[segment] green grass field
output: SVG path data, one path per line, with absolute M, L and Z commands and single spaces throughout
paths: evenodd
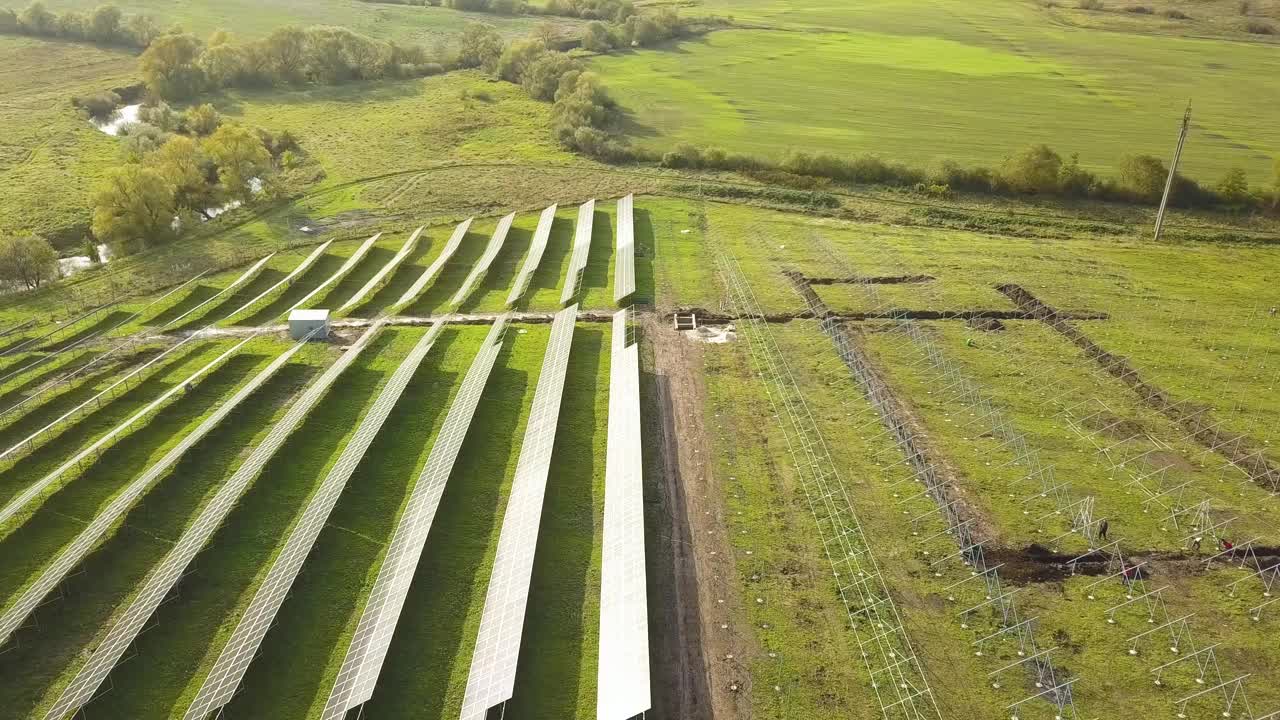
M 1054 24 L 1032 3 L 998 0 L 923 4 L 903 2 L 824 4 L 725 0 L 705 3 L 705 8 L 763 28 L 718 32 L 666 48 L 598 58 L 592 62 L 636 123 L 635 140 L 657 151 L 682 141 L 776 158 L 792 150 L 845 154 L 868 153 L 925 167 L 941 160 L 992 166 L 1028 144 L 1045 143 L 1065 154 L 1078 153 L 1084 166 L 1113 172 L 1122 153 L 1170 154 L 1187 98 L 1195 105 L 1194 128 L 1182 166 L 1193 177 L 1214 181 L 1232 165 L 1246 169 L 1257 183 L 1264 183 L 1280 144 L 1270 106 L 1256 102 L 1257 94 L 1276 93 L 1280 68 L 1270 45 L 1084 30 Z
M 504 247 L 424 360 L 348 482 L 225 715 L 283 720 L 320 718 L 393 535 L 464 377 L 527 256 L 541 209 L 559 204 L 546 251 L 515 311 L 558 311 L 581 201 L 598 199 L 542 515 L 509 719 L 585 720 L 596 717 L 611 361 L 619 197 L 634 192 L 646 548 L 653 720 L 884 719 L 880 702 L 898 691 L 870 672 L 885 628 L 867 624 L 839 548 L 865 541 L 933 698 L 928 718 L 1054 718 L 1038 687 L 1010 635 L 981 645 L 980 639 L 1027 619 L 1079 710 L 1060 719 L 1224 715 L 1218 692 L 1177 705 L 1199 689 L 1192 652 L 1213 645 L 1223 680 L 1246 673 L 1252 720 L 1280 708 L 1280 610 L 1240 563 L 1205 563 L 1222 537 L 1256 543 L 1263 568 L 1280 557 L 1280 506 L 1269 482 L 1227 462 L 1229 457 L 1280 466 L 1280 301 L 1275 213 L 1171 212 L 1164 243 L 1150 242 L 1153 208 L 1048 198 L 936 197 L 901 189 L 822 185 L 824 194 L 779 191 L 761 176 L 603 163 L 563 149 L 551 134 L 552 104 L 532 101 L 522 87 L 470 70 L 411 80 L 217 92 L 203 97 L 228 119 L 297 136 L 308 163 L 286 179 L 288 198 L 234 210 L 168 243 L 27 293 L 0 293 L 0 330 L 37 322 L 0 339 L 0 409 L 33 398 L 0 420 L 0 450 L 32 434 L 191 332 L 209 329 L 120 394 L 60 427 L 0 471 L 0 505 L 249 333 L 260 333 L 235 357 L 61 479 L 0 529 L 0 612 L 134 479 L 289 345 L 282 315 L 332 276 L 370 235 L 382 233 L 367 256 L 306 304 L 336 311 L 423 225 L 420 243 L 377 291 L 336 321 L 330 343 L 311 343 L 159 478 L 0 652 L 0 717 L 42 718 L 150 572 L 304 389 L 374 320 L 394 316 L 271 457 L 87 708 L 86 717 L 161 720 L 183 717 L 299 517 L 399 364 L 463 285 L 503 215 L 517 213 Z M 1153 0 L 1151 14 L 1027 0 L 815 2 L 811 0 L 701 0 L 679 4 L 681 14 L 731 17 L 728 27 L 656 47 L 584 56 L 621 104 L 630 141 L 655 152 L 686 142 L 779 159 L 794 150 L 876 154 L 888 161 L 996 165 L 1010 152 L 1042 142 L 1108 176 L 1125 153 L 1170 154 L 1186 99 L 1195 107 L 1183 171 L 1210 184 L 1234 165 L 1266 184 L 1280 144 L 1276 37 L 1246 33 L 1244 22 L 1280 22 L 1279 1 Z M 551 329 L 543 317 L 510 326 L 441 502 L 365 717 L 443 720 L 459 716 L 508 499 Z M 70 105 L 71 96 L 138 82 L 134 53 L 0 34 L 0 234 L 47 233 L 67 255 L 80 252 L 94 181 L 119 158 L 119 141 L 94 130 Z M 252 39 L 288 24 L 336 24 L 382 39 L 438 46 L 478 19 L 518 38 L 544 20 L 349 0 L 134 0 L 122 6 L 205 36 L 219 27 Z M 892 433 L 911 432 L 1017 605 L 1016 619 L 1000 617 Z M 1097 555 L 1071 568 L 1064 560 L 1091 550 L 1071 511 L 1085 497 L 1163 604 L 1132 600 Z M 1011 284 L 1064 311 L 1090 314 L 1070 324 L 1159 390 L 1143 397 L 1049 323 L 1023 315 Z M 831 310 L 891 395 L 900 426 L 886 422 L 811 311 L 813 301 Z M 404 308 L 394 306 L 468 217 L 471 229 L 437 278 Z M 722 258 L 731 256 L 767 322 L 745 323 Z M 296 281 L 231 317 L 327 241 L 333 242 Z M 51 381 L 133 338 L 141 340 L 81 377 L 41 394 Z M 831 538 L 826 503 L 845 503 L 860 537 Z M 259 276 L 175 324 L 271 252 Z M 787 369 L 782 382 L 757 364 L 766 337 Z M 705 335 L 668 330 L 675 311 L 695 311 Z M 1183 615 L 1190 636 L 1133 637 Z M 1216 432 L 1194 434 L 1172 408 L 1205 413 Z M 804 411 L 773 404 L 793 382 Z M 91 8 L 98 0 L 48 0 L 52 10 Z M 812 465 L 831 459 L 820 498 Z M 578 33 L 581 21 L 555 18 L 560 33 Z M 1181 658 L 1156 684 L 1152 669 Z M 1216 529 L 1193 526 L 1201 507 Z

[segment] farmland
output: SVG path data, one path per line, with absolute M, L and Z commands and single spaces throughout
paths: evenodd
M 1176 136 L 1177 121 L 1189 98 L 1193 102 L 1197 132 L 1184 166 L 1190 176 L 1213 181 L 1232 165 L 1242 167 L 1257 181 L 1266 177 L 1279 142 L 1271 107 L 1253 102 L 1254 92 L 1275 93 L 1280 71 L 1271 45 L 1073 28 L 1052 23 L 1035 3 L 995 0 L 922 4 L 905 2 L 824 4 L 757 2 L 707 2 L 705 10 L 728 15 L 751 28 L 719 32 L 663 49 L 603 57 L 593 61 L 637 126 L 636 140 L 653 148 L 686 142 L 776 158 L 792 150 L 846 154 L 870 153 L 924 167 L 947 159 L 967 165 L 997 166 L 1004 157 L 1032 143 L 1047 143 L 1063 153 L 1078 153 L 1084 166 L 1114 172 L 1116 159 L 1124 153 L 1167 154 Z

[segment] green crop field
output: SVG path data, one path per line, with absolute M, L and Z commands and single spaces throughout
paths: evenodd
M 637 141 L 658 151 L 680 141 L 776 158 L 794 150 L 843 154 L 868 153 L 925 167 L 942 160 L 990 166 L 1029 144 L 1045 143 L 1064 153 L 1079 153 L 1083 165 L 1113 172 L 1122 153 L 1170 154 L 1187 99 L 1195 106 L 1194 132 L 1183 163 L 1188 175 L 1214 181 L 1229 167 L 1240 166 L 1261 182 L 1280 143 L 1273 106 L 1255 99 L 1279 92 L 1280 68 L 1272 45 L 1073 28 L 1052 22 L 1035 3 L 1006 0 L 813 4 L 798 2 L 716 0 L 699 6 L 756 28 L 718 32 L 666 48 L 597 58 L 592 63 L 631 114 Z

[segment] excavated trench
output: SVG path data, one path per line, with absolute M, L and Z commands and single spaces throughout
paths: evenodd
M 816 315 L 813 311 L 803 312 L 768 314 L 763 317 L 765 321 L 771 323 L 786 323 L 797 320 L 831 319 L 838 322 L 886 321 L 903 320 L 956 320 L 985 324 L 991 322 L 1023 320 L 1032 321 L 1039 319 L 1024 311 L 973 308 L 953 310 L 894 310 L 879 312 L 836 313 L 827 309 L 823 315 Z M 675 312 L 667 314 L 666 319 L 671 322 L 675 314 L 695 314 L 700 324 L 720 325 L 736 322 L 741 319 L 737 316 L 711 312 L 701 308 L 683 308 Z M 1105 320 L 1110 318 L 1106 313 L 1094 312 L 1065 313 L 1067 320 Z
M 1017 584 L 1030 584 L 1061 581 L 1074 575 L 1096 576 L 1115 571 L 1109 564 L 1115 556 L 1098 550 L 1082 556 L 1058 553 L 1038 544 L 1033 544 L 1025 548 L 984 547 L 984 556 L 991 565 L 1000 565 L 1001 577 Z M 1126 561 L 1140 566 L 1139 573 L 1145 580 L 1162 576 L 1185 576 L 1205 572 L 1204 561 L 1213 556 L 1211 552 L 1198 553 L 1165 551 L 1136 551 L 1124 553 Z M 1254 552 L 1261 568 L 1269 567 L 1280 561 L 1280 547 L 1255 547 Z M 1071 560 L 1077 560 L 1073 567 Z
M 1205 448 L 1218 453 L 1245 472 L 1253 482 L 1272 492 L 1280 491 L 1280 468 L 1260 453 L 1262 444 L 1244 435 L 1224 430 L 1215 423 L 1209 409 L 1174 400 L 1167 391 L 1141 378 L 1136 368 L 1125 358 L 1105 350 L 1069 321 L 1076 318 L 1045 303 L 1024 288 L 1014 284 L 1003 284 L 995 288 L 1014 302 L 1020 309 L 1051 327 L 1078 347 L 1106 372 L 1130 387 L 1143 403 L 1180 426 Z
M 864 277 L 802 277 L 802 282 L 811 285 L 860 284 L 907 284 L 926 283 L 936 280 L 933 276 L 921 274 L 917 275 L 882 276 Z

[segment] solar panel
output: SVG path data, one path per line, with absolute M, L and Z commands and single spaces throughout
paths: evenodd
M 99 407 L 101 399 L 113 393 L 117 387 L 127 386 L 128 382 L 157 366 L 162 360 L 197 338 L 199 334 L 192 334 L 159 354 L 113 383 L 103 390 L 65 413 L 21 440 L 0 454 L 0 461 L 15 459 L 21 450 L 25 449 L 29 450 L 35 448 L 35 442 L 51 430 L 82 412 Z
M 147 416 L 155 412 L 172 397 L 185 391 L 186 386 L 211 372 L 237 352 L 250 338 L 246 338 L 192 374 L 180 383 L 176 383 L 154 400 L 133 415 L 92 442 L 38 481 L 29 486 L 6 504 L 0 511 L 0 528 L 47 490 L 51 488 L 58 478 L 71 468 L 76 466 L 138 423 L 145 423 Z
M 78 323 L 98 313 L 103 312 L 116 304 L 114 302 L 96 307 L 58 326 L 54 329 L 42 335 L 30 338 L 1 352 L 0 357 L 3 357 L 21 352 L 30 346 L 65 332 Z
M 515 215 L 512 213 L 500 219 L 491 239 L 483 254 L 462 285 L 450 301 L 450 306 L 455 308 L 462 304 L 481 281 L 488 271 L 490 266 L 502 248 Z
M 30 362 L 17 369 L 8 372 L 0 377 L 0 385 L 13 378 L 51 361 L 77 348 L 90 344 L 135 321 L 152 307 L 166 299 L 207 274 L 206 270 L 167 292 L 112 326 L 91 333 L 67 345 L 51 351 L 46 350 Z
M 272 253 L 256 262 L 229 285 L 188 311 L 164 324 L 160 329 L 161 330 L 178 325 L 184 319 L 196 313 L 205 307 L 217 301 L 226 294 L 231 293 L 257 276 L 269 260 L 276 254 Z
M 227 400 L 211 415 L 154 464 L 115 497 L 57 557 L 0 617 L 0 648 L 26 619 L 82 560 L 89 554 L 112 526 L 127 513 L 137 500 L 172 469 L 186 452 L 221 423 L 237 406 L 279 370 L 306 343 L 298 343 L 278 357 Z
M 148 575 L 142 587 L 103 638 L 46 715 L 44 720 L 64 720 L 79 711 L 93 696 L 119 660 L 136 638 L 156 609 L 177 583 L 191 562 L 228 515 L 240 497 L 305 416 L 322 398 L 337 378 L 361 353 L 384 324 L 379 322 L 373 325 L 332 365 L 307 389 L 204 508 L 183 533 L 175 546 Z
M 286 316 L 295 309 L 301 308 L 326 289 L 338 283 L 350 273 L 362 261 L 373 245 L 380 237 L 381 233 L 377 233 L 363 242 L 336 272 L 281 314 L 281 316 Z
M 356 306 L 368 296 L 379 288 L 395 269 L 399 267 L 414 249 L 424 228 L 419 226 L 411 235 L 394 257 L 385 264 L 364 286 L 340 307 L 337 312 L 341 313 Z
M 553 204 L 542 212 L 527 257 L 507 299 L 507 306 L 511 306 L 525 293 L 540 262 L 547 245 L 557 206 Z
M 229 320 L 241 314 L 261 301 L 265 301 L 268 297 L 274 297 L 274 293 L 281 292 L 315 263 L 322 254 L 326 251 L 333 241 L 327 241 L 319 246 L 309 255 L 284 278 L 243 305 L 227 315 L 223 320 Z
M 633 195 L 629 194 L 618 201 L 617 212 L 618 212 L 617 223 L 615 274 L 615 303 L 618 303 L 635 292 L 635 258 L 633 212 Z
M 457 226 L 440 254 L 396 303 L 396 308 L 404 307 L 413 301 L 436 278 L 439 273 L 456 252 L 465 236 L 473 219 L 469 218 Z
M 435 323 L 400 364 L 383 388 L 326 477 L 309 501 L 242 616 L 184 717 L 190 720 L 200 720 L 216 712 L 230 701 L 240 684 L 313 546 L 349 480 L 444 326 L 444 320 Z
M 372 696 L 444 490 L 501 347 L 507 321 L 505 315 L 495 323 L 472 363 L 442 425 L 424 467 L 413 487 L 369 596 L 323 712 L 322 720 L 341 720 L 349 710 L 367 702 Z
M 648 711 L 651 707 L 647 613 L 643 504 L 643 483 L 638 346 L 628 341 L 628 309 L 614 314 L 611 361 L 603 536 L 597 701 L 597 720 L 627 720 Z
M 575 238 L 570 262 L 567 272 L 560 302 L 564 304 L 569 302 L 577 295 L 587 264 L 592 236 L 595 200 L 591 199 L 580 206 L 575 231 Z
M 556 313 L 516 468 L 512 488 L 505 512 L 460 716 L 464 720 L 484 720 L 489 709 L 506 702 L 512 697 L 540 522 L 577 311 L 576 304 Z

